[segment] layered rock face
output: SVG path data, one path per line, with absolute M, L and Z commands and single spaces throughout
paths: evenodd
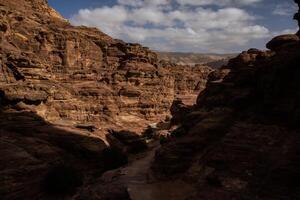
M 87 132 L 65 127 L 52 125 L 44 121 L 42 118 L 31 112 L 23 111 L 0 111 L 1 126 L 0 133 L 0 151 L 1 155 L 0 162 L 0 198 L 5 200 L 20 199 L 49 199 L 53 195 L 52 199 L 60 199 L 67 195 L 74 193 L 74 189 L 79 186 L 85 181 L 89 181 L 89 177 L 103 173 L 105 167 L 114 164 L 112 160 L 108 160 L 104 159 L 103 151 L 107 148 L 106 144 L 99 138 L 92 136 Z
M 68 195 L 74 193 L 74 188 L 84 183 L 88 185 L 92 178 L 100 176 L 103 171 L 117 167 L 127 162 L 126 157 L 107 148 L 107 143 L 104 136 L 109 128 L 119 130 L 142 131 L 149 123 L 158 122 L 167 116 L 172 103 L 175 98 L 183 94 L 191 94 L 192 101 L 196 100 L 195 94 L 203 89 L 210 69 L 201 67 L 190 69 L 186 69 L 168 64 L 159 62 L 155 53 L 138 44 L 129 44 L 122 41 L 113 39 L 96 29 L 83 27 L 73 27 L 55 11 L 49 7 L 46 0 L 0 0 L 0 117 L 1 121 L 0 136 L 0 199 L 69 199 Z M 129 151 L 141 148 L 145 145 L 134 133 L 122 136 L 120 131 L 108 138 L 115 140 L 124 140 Z
M 191 69 L 192 77 L 181 77 L 180 81 L 174 80 L 178 75 L 176 67 L 174 73 L 172 67 L 163 67 L 158 61 L 156 54 L 138 44 L 129 44 L 119 40 L 115 40 L 96 29 L 72 26 L 42 0 L 22 1 L 13 1 L 1 0 L 1 14 L 1 64 L 0 87 L 6 98 L 15 104 L 22 103 L 28 105 L 35 105 L 34 110 L 45 119 L 54 123 L 67 124 L 91 124 L 103 128 L 113 125 L 117 127 L 130 126 L 134 129 L 139 127 L 143 127 L 150 121 L 154 122 L 163 118 L 168 114 L 171 103 L 177 94 L 189 92 L 194 94 L 205 86 L 206 77 L 210 70 L 202 67 L 198 70 Z M 185 72 L 185 69 L 178 69 Z
M 211 200 L 254 199 L 262 200 L 281 199 L 300 199 L 300 136 L 299 129 L 300 107 L 299 85 L 300 41 L 298 35 L 285 35 L 274 38 L 267 45 L 270 51 L 251 49 L 230 60 L 229 65 L 210 74 L 210 69 L 201 67 L 189 68 L 159 62 L 153 52 L 137 44 L 129 44 L 113 39 L 97 30 L 83 27 L 73 27 L 47 5 L 46 0 L 0 1 L 1 71 L 0 78 L 0 199 L 130 199 L 126 183 L 115 184 L 116 175 L 110 172 L 99 178 L 104 171 L 118 167 L 128 161 L 124 155 L 107 148 L 102 135 L 105 128 L 138 130 L 146 124 L 161 119 L 168 113 L 174 98 L 186 95 L 191 99 L 183 99 L 186 103 L 190 103 L 195 94 L 203 90 L 207 76 L 209 81 L 205 90 L 198 95 L 196 106 L 185 106 L 182 101 L 175 101 L 171 110 L 173 115 L 178 115 L 176 122 L 179 126 L 157 151 L 151 167 L 153 174 L 148 174 L 144 171 L 137 181 L 149 179 L 159 182 L 156 186 L 163 187 L 166 180 L 172 183 L 187 183 L 193 187 L 184 199 L 207 199 Z M 108 138 L 115 147 L 123 152 L 145 150 L 147 145 L 134 133 L 113 130 Z M 75 189 L 80 185 L 84 185 L 76 193 Z M 180 185 L 175 190 L 181 190 Z
M 189 110 L 185 117 L 181 121 L 181 127 L 172 133 L 173 137 L 156 152 L 156 157 L 152 167 L 157 177 L 163 180 L 168 179 L 179 179 L 194 185 L 196 192 L 189 195 L 189 199 L 207 199 L 212 200 L 223 199 L 257 199 L 261 200 L 274 199 L 300 199 L 300 192 L 300 144 L 299 122 L 300 110 L 299 78 L 300 72 L 300 44 L 298 35 L 283 35 L 275 38 L 266 45 L 272 50 L 264 52 L 253 48 L 230 61 L 228 66 L 217 72 L 211 74 L 206 88 L 198 97 L 197 106 Z
M 212 67 L 213 68 L 218 68 L 222 66 L 223 64 L 227 64 L 229 59 L 234 57 L 237 55 L 235 54 L 211 54 L 191 53 L 170 52 L 157 52 L 159 59 L 165 61 L 176 63 L 180 65 L 207 65 Z
M 197 97 L 199 93 L 205 89 L 208 78 L 211 72 L 213 72 L 213 69 L 207 66 L 203 65 L 197 65 L 193 66 L 187 65 L 181 65 L 170 63 L 164 61 L 160 61 L 161 65 L 166 69 L 171 72 L 171 73 L 174 77 L 174 87 L 175 99 L 179 99 L 183 101 L 185 104 L 190 105 L 194 105 L 196 102 Z

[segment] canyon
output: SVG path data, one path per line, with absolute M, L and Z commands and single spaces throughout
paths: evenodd
M 208 66 L 212 68 L 219 68 L 223 66 L 223 65 L 227 65 L 228 61 L 232 58 L 236 57 L 238 55 L 236 54 L 212 54 L 194 53 L 190 53 L 170 52 L 157 52 L 158 56 L 159 59 L 162 60 L 178 64 L 179 65 L 203 65 Z
M 206 78 L 211 71 L 208 67 L 202 66 L 191 68 L 164 63 L 160 63 L 155 53 L 138 44 L 131 44 L 118 40 L 113 39 L 96 29 L 81 27 L 73 27 L 65 20 L 44 1 L 24 1 L 20 3 L 16 1 L 3 1 L 1 9 L 2 14 L 1 21 L 1 54 L 2 60 L 1 89 L 5 94 L 5 98 L 14 103 L 24 107 L 32 105 L 31 109 L 48 121 L 58 124 L 68 124 L 72 125 L 91 124 L 105 129 L 107 124 L 117 127 L 132 126 L 133 129 L 144 126 L 150 122 L 156 122 L 166 117 L 169 113 L 169 109 L 176 95 L 191 94 L 194 102 L 197 94 L 205 88 Z
M 299 133 L 300 99 L 299 87 L 300 33 L 274 37 L 266 46 L 269 50 L 250 49 L 229 60 L 227 64 L 216 70 L 204 65 L 181 65 L 160 59 L 156 53 L 145 47 L 115 39 L 94 28 L 73 26 L 43 0 L 0 0 L 0 68 L 0 198 L 5 200 L 24 199 L 123 200 L 157 199 L 168 200 L 206 199 L 210 200 L 249 199 L 267 200 L 276 199 L 300 199 L 300 137 Z M 299 11 L 294 18 L 300 23 Z
M 182 66 L 159 60 L 156 54 L 147 48 L 137 44 L 131 44 L 111 37 L 94 28 L 80 27 L 74 27 L 58 13 L 48 5 L 47 0 L 29 0 L 16 1 L 0 0 L 0 43 L 1 71 L 0 75 L 1 121 L 1 155 L 6 155 L 1 158 L 1 190 L 0 195 L 8 199 L 24 199 L 45 198 L 45 187 L 50 188 L 55 186 L 41 186 L 42 181 L 47 181 L 48 173 L 74 168 L 78 171 L 88 172 L 83 174 L 89 177 L 94 173 L 102 173 L 108 169 L 118 166 L 127 162 L 125 156 L 109 148 L 121 151 L 132 151 L 136 148 L 143 147 L 143 143 L 139 137 L 148 126 L 170 118 L 170 108 L 175 100 L 181 97 L 183 102 L 191 105 L 195 103 L 198 93 L 205 88 L 207 78 L 212 69 L 205 66 L 192 67 L 188 66 Z M 39 175 L 31 178 L 32 174 Z

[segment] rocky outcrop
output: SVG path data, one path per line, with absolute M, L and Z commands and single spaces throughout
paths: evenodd
M 292 46 L 293 45 L 297 45 L 300 41 L 300 39 L 298 35 L 292 34 L 288 34 L 290 35 L 284 35 L 278 36 L 274 38 L 268 43 L 267 43 L 266 47 L 271 50 L 274 51 L 278 51 L 284 48 L 282 47 L 284 46 L 288 46 L 288 45 Z
M 195 94 L 205 86 L 206 78 L 211 69 L 199 67 L 192 69 L 186 69 L 182 67 L 174 67 L 169 64 L 162 65 L 158 60 L 157 55 L 147 48 L 137 44 L 131 44 L 118 40 L 113 39 L 96 29 L 81 27 L 73 27 L 55 11 L 47 5 L 46 1 L 42 0 L 20 1 L 12 1 L 2 0 L 0 5 L 1 15 L 0 29 L 1 39 L 1 61 L 0 88 L 5 94 L 6 98 L 15 104 L 21 102 L 27 105 L 35 105 L 35 112 L 48 121 L 58 124 L 68 124 L 72 125 L 83 124 L 92 125 L 104 129 L 112 127 L 120 128 L 125 126 L 134 130 L 140 130 L 151 122 L 158 121 L 168 115 L 171 104 L 176 95 L 192 93 L 191 102 L 195 102 Z M 185 70 L 188 75 L 184 75 Z
M 162 66 L 168 70 L 174 77 L 174 88 L 175 98 L 173 99 L 179 99 L 183 101 L 185 105 L 194 105 L 196 102 L 197 97 L 199 93 L 205 89 L 208 77 L 210 73 L 214 71 L 212 68 L 206 66 L 200 65 L 191 66 L 187 65 L 180 65 L 163 61 L 161 61 Z
M 165 52 L 157 52 L 158 56 L 160 60 L 175 63 L 181 65 L 191 65 L 189 66 L 200 65 L 209 66 L 213 68 L 218 68 L 222 66 L 223 64 L 227 64 L 229 59 L 234 57 L 237 55 L 235 54 L 211 54 L 195 53 Z
M 145 151 L 147 149 L 147 145 L 145 139 L 135 133 L 128 131 L 119 131 L 110 130 L 108 135 L 106 136 L 109 143 L 110 143 L 111 147 L 125 153 L 137 153 Z
M 180 128 L 176 130 L 172 137 L 156 153 L 152 168 L 159 179 L 183 180 L 188 183 L 193 184 L 197 192 L 190 194 L 189 199 L 260 199 L 300 199 L 299 187 L 300 168 L 299 146 L 300 142 L 299 131 L 300 102 L 299 87 L 300 83 L 299 79 L 300 45 L 298 35 L 285 35 L 274 38 L 267 46 L 271 51 L 264 52 L 252 48 L 230 61 L 228 66 L 223 68 L 221 72 L 216 72 L 210 75 L 209 82 L 206 89 L 198 96 L 197 105 L 182 119 Z
M 188 69 L 167 63 L 160 63 L 155 53 L 138 44 L 131 44 L 114 39 L 94 28 L 80 27 L 75 27 L 71 25 L 53 9 L 49 7 L 46 0 L 0 0 L 0 129 L 0 155 L 0 199 L 67 199 L 75 193 L 77 188 L 82 185 L 87 186 L 105 171 L 119 167 L 127 163 L 128 159 L 124 153 L 140 151 L 146 148 L 145 141 L 132 132 L 141 133 L 151 122 L 158 122 L 168 116 L 173 100 L 183 94 L 191 94 L 189 101 L 194 103 L 196 99 L 196 93 L 204 89 L 206 78 L 211 70 L 207 68 L 197 67 Z M 102 195 L 101 199 L 105 199 L 109 192 L 105 190 Z M 113 134 L 109 134 L 105 137 L 109 128 L 115 130 Z M 126 191 L 119 196 L 126 195 Z
M 1 176 L 0 183 L 0 195 L 1 199 L 45 199 L 49 196 L 56 195 L 71 195 L 76 191 L 76 187 L 81 186 L 83 180 L 82 175 L 88 176 L 92 174 L 102 173 L 106 165 L 111 165 L 111 163 L 104 163 L 102 157 L 103 150 L 107 148 L 106 144 L 99 138 L 90 135 L 86 132 L 62 126 L 55 126 L 45 122 L 42 118 L 31 112 L 23 111 L 4 111 L 2 110 L 0 114 L 1 123 L 0 136 L 0 150 L 1 154 L 0 163 L 0 172 Z

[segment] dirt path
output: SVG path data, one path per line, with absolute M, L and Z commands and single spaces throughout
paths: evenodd
M 154 144 L 150 149 L 143 157 L 133 162 L 126 167 L 121 169 L 120 172 L 122 175 L 119 181 L 126 185 L 129 194 L 132 200 L 184 200 L 188 197 L 195 191 L 192 186 L 182 181 L 158 182 L 152 178 L 149 177 L 150 167 L 152 161 L 155 155 L 155 151 L 159 148 L 159 144 Z

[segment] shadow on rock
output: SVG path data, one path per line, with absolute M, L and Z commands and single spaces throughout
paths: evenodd
M 131 153 L 139 153 L 144 151 L 147 150 L 147 144 L 144 138 L 133 132 L 123 130 L 121 131 L 109 130 L 109 134 L 106 136 L 108 141 L 113 149 L 115 149 L 126 154 Z
M 0 172 L 1 176 L 0 183 L 0 197 L 4 200 L 25 199 L 46 199 L 50 198 L 54 195 L 56 199 L 62 199 L 75 193 L 78 187 L 84 183 L 87 184 L 97 178 L 105 171 L 127 163 L 127 158 L 108 150 L 106 145 L 100 138 L 89 136 L 87 132 L 76 129 L 57 126 L 50 124 L 34 113 L 25 111 L 16 111 L 12 109 L 4 108 L 2 104 L 0 114 Z

